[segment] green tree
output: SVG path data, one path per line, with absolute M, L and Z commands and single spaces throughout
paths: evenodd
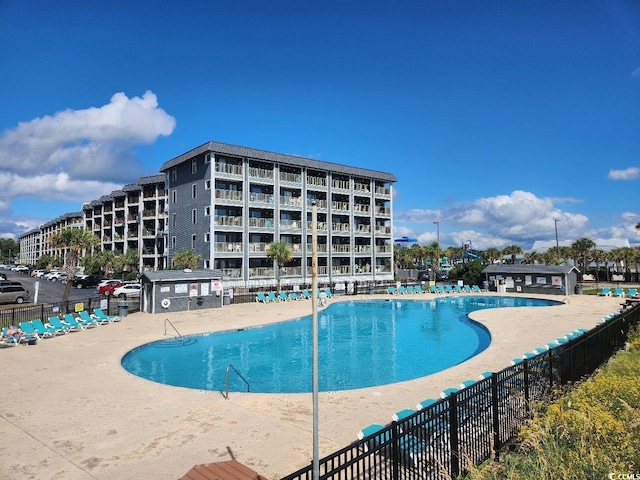
M 406 269 L 410 268 L 411 263 L 413 259 L 413 255 L 411 251 L 408 247 L 400 245 L 395 245 L 393 248 L 394 254 L 394 258 L 396 265 L 396 269 Z
M 128 250 L 125 254 L 117 256 L 114 260 L 114 268 L 119 271 L 125 271 L 138 273 L 140 259 L 139 254 L 136 250 Z M 199 261 L 201 259 L 197 259 L 196 266 Z
M 79 259 L 83 252 L 92 249 L 98 242 L 96 235 L 89 231 L 79 228 L 66 228 L 55 234 L 50 239 L 51 245 L 55 248 L 62 248 L 66 249 L 65 268 L 67 275 L 67 282 L 63 293 L 62 302 L 66 302 L 68 298 L 72 282 L 75 276 L 79 263 Z
M 488 264 L 492 264 L 497 260 L 499 260 L 502 256 L 502 255 L 501 251 L 496 248 L 492 247 L 485 249 L 485 251 L 481 254 L 484 259 Z
M 514 244 L 515 245 L 510 245 L 506 247 L 502 250 L 503 255 L 511 255 L 511 264 L 515 264 L 516 258 L 516 256 L 523 253 L 523 249 L 519 246 Z
M 197 254 L 194 250 L 188 249 L 183 249 L 176 252 L 173 257 L 173 265 L 183 269 L 196 269 L 198 264 L 202 259 L 201 255 Z
M 571 245 L 571 249 L 574 261 L 580 272 L 582 274 L 586 273 L 586 270 L 588 263 L 591 251 L 596 245 L 594 241 L 588 238 L 582 237 L 574 241 Z
M 635 253 L 633 249 L 629 247 L 620 247 L 610 251 L 611 258 L 615 261 L 621 263 L 624 270 L 625 279 L 628 279 L 630 274 L 630 264 L 634 262 Z
M 20 250 L 20 244 L 11 238 L 0 238 L 0 261 L 7 263 L 14 263 L 15 259 L 19 258 Z
M 440 269 L 440 259 L 442 256 L 442 252 L 440 248 L 440 245 L 438 241 L 433 241 L 425 246 L 425 252 L 427 257 L 431 260 L 431 264 L 434 272 L 438 272 Z
M 288 242 L 282 241 L 276 241 L 268 245 L 265 252 L 267 257 L 275 261 L 277 267 L 276 271 L 277 291 L 280 291 L 281 279 L 281 270 L 285 264 L 291 260 L 293 256 L 293 252 Z
M 541 260 L 541 255 L 536 252 L 537 251 L 531 251 L 533 252 L 528 252 L 524 254 L 523 263 L 526 264 L 532 265 Z
M 469 285 L 479 284 L 482 280 L 482 271 L 485 265 L 479 260 L 471 260 L 467 262 L 455 265 L 449 273 L 449 275 L 454 277 L 459 280 L 463 280 L 464 284 Z
M 606 263 L 608 256 L 607 252 L 601 249 L 596 249 L 594 248 L 591 252 L 590 256 L 591 260 L 595 263 L 595 279 L 598 283 L 599 275 L 600 265 Z

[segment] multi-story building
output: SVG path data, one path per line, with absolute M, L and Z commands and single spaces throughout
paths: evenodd
M 59 258 L 66 259 L 68 249 L 64 247 L 56 247 L 52 245 L 51 238 L 56 234 L 67 228 L 84 228 L 83 214 L 79 212 L 74 213 L 67 213 L 40 226 L 39 235 L 35 231 L 29 232 L 20 238 L 21 253 L 20 257 L 22 263 L 23 253 L 23 247 L 27 250 L 26 255 L 29 255 L 29 259 L 34 261 L 24 261 L 25 264 L 34 264 L 41 256 L 48 255 L 54 258 Z M 37 251 L 37 258 L 32 254 Z M 27 246 L 31 243 L 31 247 Z
M 84 226 L 100 239 L 98 250 L 110 250 L 117 254 L 124 254 L 131 250 L 138 252 L 140 260 L 139 271 L 166 269 L 166 202 L 165 175 L 155 175 L 141 178 L 136 184 L 129 184 L 98 199 L 83 205 Z
M 283 283 L 311 283 L 311 254 L 312 202 L 317 205 L 318 269 L 319 281 L 330 282 L 393 280 L 392 199 L 392 184 L 397 180 L 393 174 L 321 161 L 214 142 L 209 142 L 165 163 L 159 170 L 167 175 L 168 207 L 168 239 L 169 267 L 174 253 L 184 249 L 192 249 L 202 257 L 201 268 L 222 270 L 229 277 L 224 283 L 233 286 L 271 286 L 277 277 L 274 262 L 266 256 L 266 249 L 273 241 L 284 241 L 290 244 L 294 256 L 282 273 Z

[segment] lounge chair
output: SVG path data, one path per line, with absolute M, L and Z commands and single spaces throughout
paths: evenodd
M 469 387 L 477 383 L 477 381 L 472 379 L 469 379 L 462 382 L 461 381 L 460 388 L 463 389 Z
M 472 291 L 470 286 L 465 284 L 463 287 L 465 293 L 472 293 Z
M 45 326 L 41 319 L 35 319 L 31 321 L 31 323 L 38 334 L 40 338 L 49 338 L 57 335 L 66 333 L 63 330 L 48 326 Z
M 306 289 L 302 291 L 302 298 L 305 299 L 311 299 L 311 296 L 309 292 Z
M 417 410 L 421 410 L 428 407 L 433 404 L 437 402 L 438 400 L 430 398 L 427 399 L 422 401 L 417 404 L 416 408 Z
M 259 291 L 256 295 L 256 302 L 267 303 L 268 301 L 268 300 L 264 293 L 260 292 Z
M 415 294 L 415 291 L 413 286 L 407 286 L 406 288 L 406 292 L 409 294 Z
M 82 330 L 83 328 L 70 325 L 62 322 L 60 318 L 57 316 L 52 316 L 48 318 L 49 325 L 50 324 L 55 328 L 61 328 L 65 330 L 67 332 L 77 332 Z
M 492 377 L 493 373 L 494 372 L 486 371 L 479 375 L 480 380 L 483 380 L 487 378 Z
M 279 301 L 279 300 L 278 296 L 277 298 L 274 292 L 269 292 L 268 295 L 269 301 L 274 302 Z
M 392 295 L 394 295 L 398 293 L 395 288 L 396 287 L 390 286 L 388 288 L 388 293 Z
M 438 286 L 437 287 L 437 291 L 439 294 L 443 294 L 445 293 L 445 289 L 444 286 L 440 285 Z
M 463 291 L 461 286 L 459 285 L 455 285 L 455 292 L 458 293 L 462 293 Z
M 472 292 L 475 293 L 481 293 L 482 291 L 479 287 L 478 285 L 473 285 L 472 288 Z
M 40 338 L 32 323 L 28 321 L 24 321 L 20 323 L 21 334 L 19 339 L 19 343 L 29 343 L 34 341 L 37 342 Z
M 288 299 L 287 295 L 284 291 L 280 291 L 278 295 L 278 299 L 281 301 L 287 301 Z
M 117 322 L 122 320 L 122 317 L 118 315 L 108 315 L 100 308 L 94 308 L 92 317 L 96 317 L 100 320 L 107 320 L 111 322 Z
M 459 388 L 451 387 L 441 391 L 441 398 L 446 398 L 453 393 L 458 392 L 459 390 Z
M 78 321 L 72 314 L 68 313 L 63 315 L 63 322 L 74 327 L 77 327 L 81 329 L 94 328 L 98 326 L 97 321 L 89 321 L 91 322 L 83 321 Z
M 624 289 L 622 288 L 616 288 L 614 292 L 613 291 L 613 296 L 618 297 L 624 297 L 625 295 Z
M 390 448 L 384 448 L 390 446 L 391 434 L 387 427 L 379 424 L 372 424 L 358 432 L 358 438 L 361 440 L 367 440 L 362 444 L 365 452 L 375 449 L 382 454 L 391 454 Z M 413 467 L 418 467 L 423 458 L 427 450 L 429 444 L 411 435 L 402 435 L 398 440 L 398 447 L 401 455 L 410 461 Z
M 633 297 L 637 295 L 637 288 L 629 288 L 627 294 L 628 297 Z
M 600 292 L 598 292 L 597 296 L 611 296 L 612 294 L 611 289 L 608 287 L 603 287 Z
M 398 292 L 401 294 L 406 294 L 407 292 L 407 291 L 405 287 L 401 285 L 402 286 L 398 287 Z
M 330 289 L 331 288 L 325 288 L 324 291 L 327 297 L 328 298 L 334 297 L 333 296 L 333 295 Z
M 446 285 L 445 288 L 446 293 L 452 294 L 453 293 L 453 289 L 451 285 Z
M 414 287 L 414 292 L 417 294 L 421 294 L 426 293 L 422 288 L 420 285 L 418 285 Z
M 295 292 L 291 292 L 288 296 L 288 300 L 292 300 L 297 301 L 299 299 L 296 293 Z
M 437 290 L 435 285 L 430 285 L 429 289 L 430 293 L 436 294 L 439 293 Z
M 90 314 L 85 310 L 78 312 L 78 322 L 85 324 L 93 323 L 99 325 L 104 325 L 112 322 L 107 319 L 102 319 Z

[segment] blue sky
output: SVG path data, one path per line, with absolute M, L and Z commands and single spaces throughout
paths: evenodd
M 56 1 L 2 0 L 0 8 L 0 237 L 14 237 L 64 213 L 80 211 L 83 204 L 145 175 L 156 174 L 163 162 L 211 140 L 395 173 L 394 236 L 410 235 L 424 244 L 437 238 L 435 221 L 439 221 L 442 246 L 459 245 L 469 240 L 479 249 L 517 244 L 529 249 L 535 240 L 555 239 L 554 219 L 558 219 L 559 239 L 622 237 L 639 244 L 640 234 L 634 227 L 640 220 L 640 4 L 636 1 L 308 1 L 278 0 L 180 1 Z

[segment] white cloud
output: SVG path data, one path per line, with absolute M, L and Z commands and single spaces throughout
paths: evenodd
M 144 172 L 142 165 L 135 157 L 135 147 L 151 144 L 159 137 L 171 134 L 175 127 L 175 119 L 159 107 L 156 95 L 148 90 L 142 97 L 129 98 L 123 93 L 115 93 L 106 105 L 78 110 L 69 109 L 21 123 L 0 133 L 0 211 L 5 212 L 5 220 L 14 200 L 18 198 L 35 198 L 45 201 L 57 200 L 78 202 L 78 210 L 83 202 L 95 199 L 138 179 Z
M 555 219 L 559 220 L 558 227 L 560 236 L 564 238 L 576 238 L 588 226 L 588 218 L 584 215 L 565 212 L 556 207 L 553 198 L 541 198 L 530 192 L 516 190 L 510 194 L 478 199 L 472 202 L 448 205 L 440 211 L 430 210 L 413 210 L 396 213 L 394 225 L 397 231 L 401 224 L 409 224 L 432 223 L 433 219 L 438 218 L 440 222 L 440 236 L 442 246 L 459 245 L 470 240 L 477 249 L 492 247 L 500 248 L 510 244 L 529 244 L 535 240 L 555 237 Z M 430 226 L 422 232 L 415 235 L 422 244 L 435 239 L 436 235 L 435 227 Z M 563 198 L 559 201 L 576 203 L 580 200 Z
M 629 180 L 640 179 L 640 168 L 636 167 L 630 167 L 625 169 L 619 170 L 615 170 L 613 169 L 609 171 L 607 178 L 611 180 Z

